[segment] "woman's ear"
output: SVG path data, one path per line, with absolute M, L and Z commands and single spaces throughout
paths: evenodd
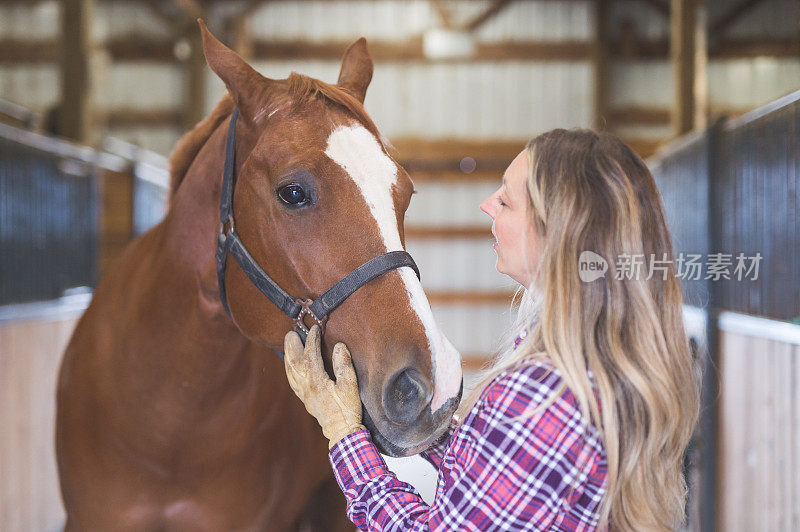
M 373 72 L 373 63 L 367 49 L 366 39 L 362 37 L 348 47 L 344 55 L 337 85 L 348 90 L 363 103 L 365 98 L 366 92 L 371 80 Z
M 223 44 L 212 35 L 202 20 L 198 19 L 202 38 L 204 55 L 210 68 L 225 84 L 241 114 L 247 120 L 252 121 L 263 102 L 264 93 L 272 81 L 258 73 L 235 52 Z

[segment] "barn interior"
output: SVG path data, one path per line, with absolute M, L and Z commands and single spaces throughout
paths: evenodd
M 678 256 L 716 256 L 717 274 L 683 279 L 685 321 L 702 373 L 703 410 L 685 461 L 690 494 L 684 531 L 800 531 L 800 1 L 783 0 L 0 0 L 0 531 L 60 531 L 64 519 L 53 444 L 56 378 L 63 351 L 99 280 L 130 242 L 159 223 L 169 205 L 169 156 L 178 140 L 213 109 L 227 89 L 206 64 L 197 19 L 265 76 L 284 79 L 293 71 L 335 84 L 345 49 L 364 36 L 376 68 L 364 105 L 418 189 L 404 220 L 406 245 L 422 271 L 422 282 L 437 322 L 462 355 L 467 385 L 493 357 L 514 316 L 517 285 L 496 271 L 489 218 L 477 206 L 496 189 L 508 164 L 533 136 L 554 128 L 593 128 L 617 135 L 646 161 L 661 192 Z M 432 500 L 436 474 L 420 458 L 390 459 L 390 466 Z M 751 260 L 744 272 L 735 269 L 739 255 Z

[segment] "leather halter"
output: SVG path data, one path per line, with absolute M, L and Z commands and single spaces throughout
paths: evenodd
M 252 283 L 285 314 L 294 321 L 295 329 L 305 344 L 309 329 L 304 322 L 306 314 L 320 327 L 323 334 L 330 313 L 358 289 L 373 279 L 389 271 L 406 266 L 412 268 L 419 278 L 419 271 L 412 257 L 405 251 L 391 251 L 378 256 L 361 265 L 335 284 L 316 300 L 295 298 L 280 287 L 260 266 L 248 251 L 236 231 L 232 209 L 233 201 L 235 158 L 235 129 L 239 112 L 238 108 L 234 108 L 230 121 L 227 139 L 220 205 L 220 218 L 221 224 L 216 254 L 217 274 L 221 301 L 228 315 L 232 317 L 227 300 L 225 285 L 225 272 L 227 257 L 230 252 Z

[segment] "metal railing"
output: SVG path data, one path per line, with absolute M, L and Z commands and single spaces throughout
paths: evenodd
M 57 298 L 70 287 L 95 285 L 97 272 L 96 263 L 98 228 L 98 175 L 97 154 L 92 150 L 9 126 L 0 124 L 0 304 L 18 303 Z
M 0 123 L 0 305 L 14 304 L 55 299 L 77 287 L 94 288 L 98 279 L 102 231 L 103 179 L 107 171 L 128 176 L 132 182 L 132 212 L 130 238 L 140 234 L 162 220 L 167 207 L 169 182 L 166 159 L 123 143 L 109 143 L 108 149 L 101 151 L 43 135 L 26 129 Z

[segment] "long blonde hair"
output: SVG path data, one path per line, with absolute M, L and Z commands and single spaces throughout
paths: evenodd
M 607 489 L 600 507 L 600 525 L 623 531 L 674 530 L 684 519 L 687 490 L 682 471 L 683 458 L 699 414 L 699 373 L 692 357 L 682 318 L 682 294 L 675 274 L 671 241 L 661 200 L 652 176 L 640 157 L 613 135 L 585 130 L 556 129 L 533 138 L 526 146 L 529 163 L 527 189 L 532 223 L 540 239 L 540 262 L 530 267 L 536 274 L 536 285 L 524 290 L 511 334 L 493 363 L 458 409 L 462 420 L 494 377 L 520 363 L 545 357 L 562 376 L 562 387 L 540 406 L 550 405 L 567 387 L 574 394 L 583 415 L 584 429 L 591 422 L 599 433 L 606 452 L 608 468 Z M 609 268 L 604 277 L 584 283 L 579 276 L 579 256 L 584 251 L 592 251 L 606 260 Z M 617 257 L 643 257 L 640 275 L 615 275 Z M 513 337 L 523 329 L 529 334 L 515 350 Z M 597 404 L 587 369 L 592 373 L 601 409 Z M 653 275 L 648 279 L 652 257 L 657 261 Z

